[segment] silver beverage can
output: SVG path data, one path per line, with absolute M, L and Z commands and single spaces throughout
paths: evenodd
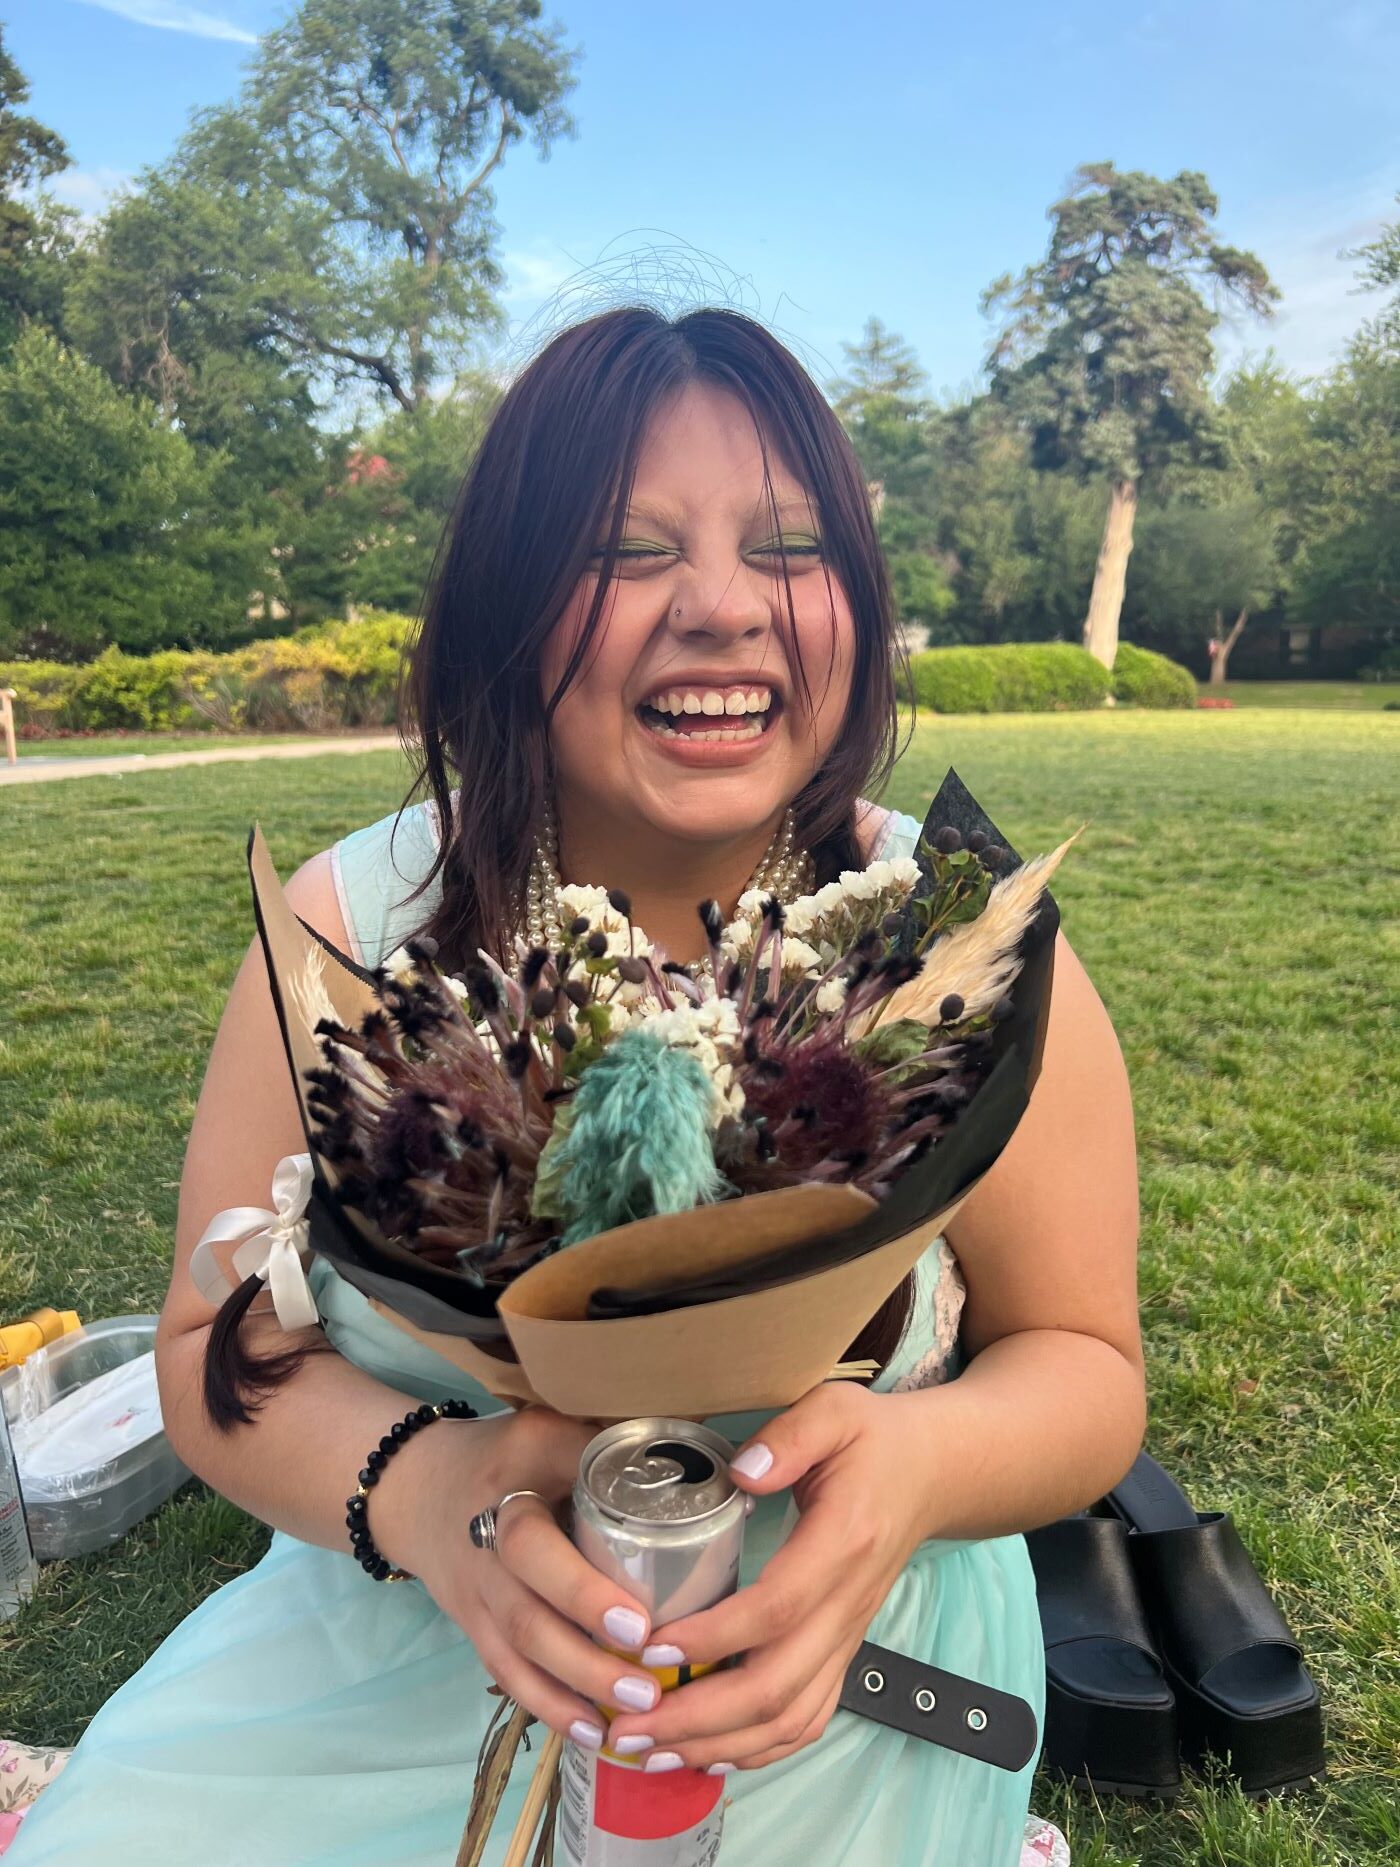
M 586 1558 L 647 1608 L 653 1629 L 713 1605 L 737 1590 L 747 1499 L 728 1475 L 735 1448 L 718 1433 L 688 1421 L 662 1417 L 625 1422 L 601 1432 L 584 1451 L 573 1495 L 575 1545 Z M 690 1768 L 647 1774 L 641 1759 L 564 1744 L 558 1835 L 567 1867 L 711 1867 L 720 1850 L 725 1780 Z M 712 1667 L 651 1668 L 662 1690 L 670 1690 Z

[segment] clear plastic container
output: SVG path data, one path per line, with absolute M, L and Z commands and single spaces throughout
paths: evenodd
M 163 1429 L 154 1372 L 155 1316 L 127 1316 L 96 1321 L 31 1354 L 23 1363 L 0 1374 L 0 1397 L 13 1439 L 34 1553 L 41 1561 L 78 1556 L 105 1547 L 158 1507 L 191 1475 L 172 1450 Z

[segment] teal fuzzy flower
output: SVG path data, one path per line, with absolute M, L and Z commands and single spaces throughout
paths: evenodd
M 622 1224 L 660 1214 L 684 1211 L 715 1200 L 729 1190 L 714 1161 L 711 1134 L 712 1086 L 698 1060 L 644 1031 L 625 1031 L 584 1073 L 572 1100 L 557 1114 L 553 1135 L 540 1156 L 532 1215 L 565 1221 L 561 1243 L 566 1246 Z

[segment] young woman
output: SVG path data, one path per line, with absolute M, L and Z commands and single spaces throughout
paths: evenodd
M 797 1861 L 859 1867 L 1014 1867 L 1021 1857 L 1031 1770 L 1013 1776 L 835 1709 L 844 1671 L 865 1637 L 1025 1698 L 1041 1712 L 1044 1670 L 1032 1574 L 1020 1532 L 1097 1499 L 1131 1464 L 1145 1416 L 1135 1286 L 1137 1191 L 1130 1097 L 1117 1041 L 1093 986 L 1061 937 L 1042 1078 L 1012 1145 L 862 1341 L 886 1363 L 874 1391 L 828 1385 L 777 1417 L 716 1422 L 746 1446 L 735 1472 L 756 1499 L 741 1593 L 708 1612 L 664 1628 L 574 1552 L 546 1504 L 523 1498 L 503 1511 L 495 1550 L 473 1548 L 468 1523 L 511 1491 L 564 1500 L 591 1429 L 541 1411 L 510 1414 L 376 1313 L 321 1260 L 311 1274 L 324 1331 L 305 1332 L 289 1372 L 285 1336 L 255 1308 L 243 1332 L 271 1357 L 250 1425 L 211 1419 L 202 1388 L 212 1317 L 186 1270 L 193 1242 L 222 1207 L 265 1201 L 276 1162 L 303 1146 L 259 949 L 249 948 L 217 1036 L 190 1139 L 157 1359 L 168 1431 L 189 1466 L 278 1531 L 263 1562 L 206 1600 L 95 1718 L 69 1766 L 23 1826 L 18 1866 L 259 1861 L 266 1867 L 435 1867 L 453 1857 L 496 1682 L 553 1728 L 596 1746 L 607 1705 L 613 1742 L 660 1771 L 683 1764 L 730 1772 L 725 1867 Z M 287 890 L 297 911 L 339 947 L 376 964 L 412 929 L 430 930 L 450 966 L 522 925 L 560 878 L 625 888 L 641 927 L 682 962 L 701 956 L 700 898 L 732 906 L 757 871 L 807 882 L 912 846 L 918 824 L 860 801 L 861 787 L 888 774 L 895 727 L 891 597 L 859 465 L 831 410 L 795 360 L 753 321 L 712 309 L 675 320 L 622 308 L 560 334 L 510 388 L 468 476 L 439 561 L 407 692 L 428 798 L 353 834 L 300 869 Z M 368 1513 L 377 1547 L 419 1582 L 382 1586 L 350 1558 L 344 1508 L 368 1449 L 405 1410 L 406 1400 L 464 1395 L 493 1416 L 418 1433 L 387 1466 Z M 656 1701 L 641 1662 L 676 1658 L 741 1659 Z M 499 1861 L 530 1771 L 522 1759 L 486 1859 Z M 789 1488 L 801 1514 L 783 1540 Z

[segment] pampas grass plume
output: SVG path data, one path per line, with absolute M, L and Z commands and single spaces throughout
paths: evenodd
M 325 957 L 319 945 L 308 949 L 303 965 L 291 974 L 288 983 L 288 995 L 295 1011 L 307 1030 L 314 1031 L 321 1019 L 339 1027 L 343 1023 L 331 999 L 325 983 Z
M 950 993 L 963 999 L 962 1019 L 975 1018 L 989 1011 L 1014 980 L 1021 966 L 1017 947 L 1038 906 L 1043 891 L 1062 859 L 1087 826 L 1083 826 L 1051 853 L 1034 858 L 992 885 L 984 911 L 974 920 L 957 925 L 933 945 L 918 976 L 891 994 L 865 1028 L 907 1018 L 933 1025 L 939 1023 L 939 1008 Z

